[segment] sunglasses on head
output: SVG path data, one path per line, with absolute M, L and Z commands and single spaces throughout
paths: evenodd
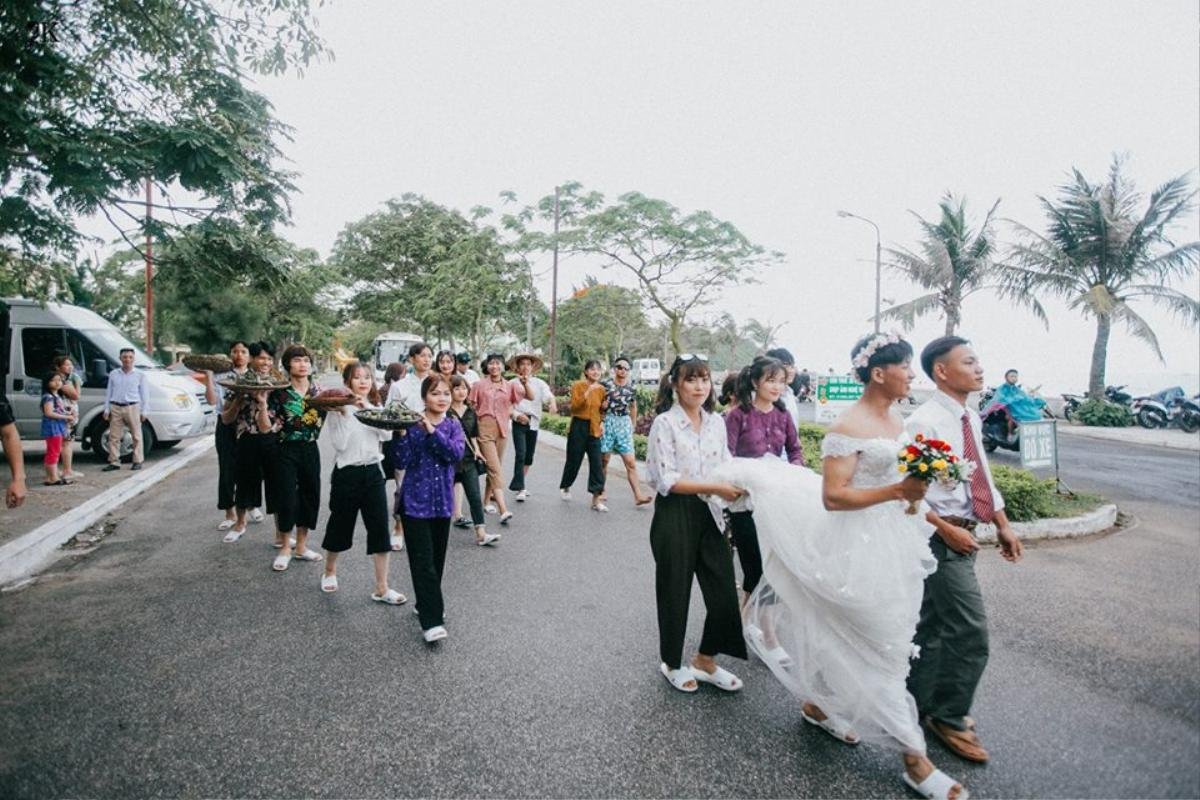
M 676 360 L 677 364 L 685 363 L 693 361 L 698 361 L 707 363 L 706 357 L 696 354 L 685 353 L 677 355 Z

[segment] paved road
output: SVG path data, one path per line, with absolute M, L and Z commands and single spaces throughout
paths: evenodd
M 270 573 L 270 532 L 258 527 L 236 545 L 222 545 L 213 526 L 214 460 L 201 459 L 124 508 L 116 531 L 95 550 L 23 591 L 0 598 L 0 797 L 131 796 L 781 796 L 905 797 L 895 754 L 874 747 L 848 748 L 801 724 L 795 703 L 761 664 L 730 663 L 748 682 L 740 695 L 674 693 L 656 673 L 652 566 L 647 541 L 650 513 L 630 509 L 625 487 L 614 483 L 612 513 L 604 517 L 553 496 L 561 456 L 543 448 L 532 478 L 534 495 L 496 550 L 476 548 L 465 533 L 451 542 L 446 581 L 450 639 L 434 649 L 422 644 L 412 612 L 370 603 L 368 562 L 360 544 L 343 562 L 341 591 L 329 597 L 318 592 L 319 565 L 295 565 L 281 576 Z M 1031 547 L 1023 565 L 1006 565 L 989 549 L 979 568 L 992 616 L 992 660 L 975 711 L 994 760 L 987 768 L 963 765 L 931 743 L 932 757 L 968 782 L 977 797 L 1123 797 L 1200 795 L 1200 676 L 1197 671 L 1200 576 L 1195 517 L 1174 506 L 1140 504 L 1136 528 L 1092 540 Z M 393 566 L 394 586 L 409 591 L 402 555 Z M 701 620 L 697 595 L 689 640 L 694 645 Z

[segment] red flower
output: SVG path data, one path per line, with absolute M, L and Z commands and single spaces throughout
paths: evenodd
M 918 448 L 911 445 L 907 447 L 907 452 L 915 457 L 920 456 L 921 452 Z

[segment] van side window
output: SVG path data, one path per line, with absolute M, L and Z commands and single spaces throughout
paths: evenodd
M 60 328 L 23 328 L 22 333 L 22 347 L 25 375 L 30 378 L 40 380 L 52 369 L 54 356 L 65 351 L 64 331 Z
M 96 360 L 104 361 L 111 369 L 112 365 L 100 350 L 82 333 L 73 329 L 66 330 L 67 351 L 74 363 L 75 370 L 83 377 L 85 388 L 107 388 L 107 376 L 98 374 L 94 368 Z

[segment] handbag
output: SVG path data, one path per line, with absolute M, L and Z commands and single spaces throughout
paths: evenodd
M 488 468 L 486 460 L 479 456 L 475 456 L 475 464 L 476 470 L 479 475 L 486 475 L 488 471 Z

